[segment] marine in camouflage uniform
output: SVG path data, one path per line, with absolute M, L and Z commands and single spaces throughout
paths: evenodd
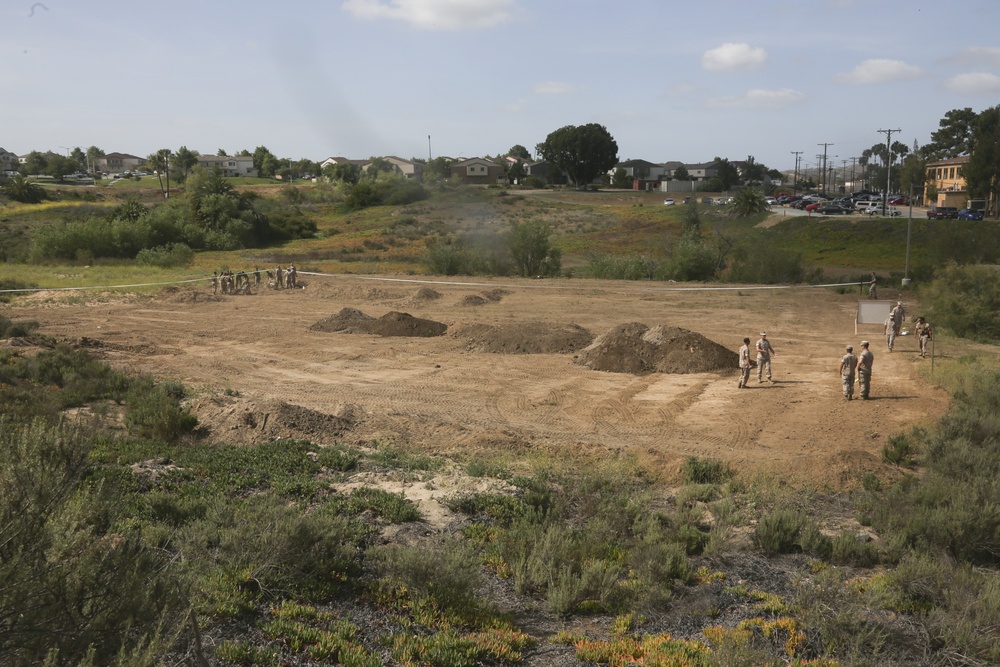
M 846 353 L 842 358 L 839 369 L 842 381 L 842 386 L 844 397 L 848 400 L 852 400 L 854 391 L 855 377 L 856 370 L 859 360 L 857 356 L 853 354 L 853 346 L 849 345 L 846 348 Z
M 869 341 L 861 341 L 862 350 L 857 364 L 858 380 L 860 395 L 863 400 L 868 400 L 870 392 L 870 387 L 874 355 L 869 349 Z

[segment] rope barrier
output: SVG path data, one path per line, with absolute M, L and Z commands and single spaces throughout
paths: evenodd
M 489 287 L 494 288 L 568 290 L 577 287 L 558 285 L 487 283 L 483 282 L 449 281 L 371 276 L 361 276 L 345 274 L 333 274 L 317 272 L 297 271 L 299 275 L 344 279 L 345 277 L 358 280 L 420 284 L 461 286 L 470 287 Z M 730 286 L 672 287 L 635 287 L 628 291 L 665 292 L 716 291 L 750 291 L 781 290 L 803 288 L 830 288 L 863 285 L 869 283 L 862 281 L 858 282 L 835 283 L 811 285 Z M 50 291 L 104 290 L 171 285 L 210 281 L 211 277 L 172 281 L 94 286 L 39 288 L 0 289 L 0 293 L 20 293 Z

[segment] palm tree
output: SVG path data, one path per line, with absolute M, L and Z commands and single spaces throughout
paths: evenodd
M 161 149 L 147 157 L 147 161 L 152 168 L 156 171 L 160 187 L 165 199 L 169 197 L 169 164 L 171 156 L 171 150 L 166 148 Z M 166 186 L 165 189 L 162 174 L 166 174 Z
M 34 182 L 30 181 L 22 174 L 18 174 L 3 186 L 3 190 L 11 200 L 23 203 L 39 203 L 45 199 L 45 191 L 41 186 Z

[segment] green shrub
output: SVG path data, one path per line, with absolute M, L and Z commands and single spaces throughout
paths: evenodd
M 439 609 L 454 613 L 463 618 L 471 619 L 483 609 L 483 604 L 476 591 L 482 584 L 481 568 L 477 558 L 460 542 L 448 540 L 439 544 L 422 546 L 418 548 L 395 545 L 380 549 L 371 556 L 377 564 L 380 575 L 386 580 L 381 585 L 402 586 L 410 597 L 419 601 L 432 601 Z
M 672 248 L 670 258 L 666 265 L 661 269 L 659 277 L 666 279 L 681 281 L 707 281 L 714 277 L 716 271 L 718 259 L 716 250 L 710 246 L 702 243 L 699 239 L 688 237 L 683 239 Z
M 548 224 L 537 220 L 531 220 L 523 223 L 513 222 L 507 241 L 508 246 L 518 275 L 525 277 L 554 276 L 559 274 L 561 267 L 561 255 L 559 249 L 552 246 L 550 242 L 551 230 Z
M 952 331 L 959 336 L 983 342 L 1000 342 L 1000 268 L 995 265 L 979 265 L 961 266 L 950 263 L 927 288 L 921 291 L 921 302 L 927 310 L 928 320 Z
M 840 535 L 833 540 L 829 560 L 833 563 L 839 565 L 848 565 L 858 567 L 871 567 L 877 565 L 880 560 L 880 553 L 876 544 L 868 537 L 856 534 L 851 533 Z
M 468 254 L 464 247 L 457 242 L 447 239 L 435 239 L 433 243 L 429 243 L 424 259 L 424 263 L 430 273 L 449 276 L 468 273 Z
M 46 663 L 46 657 L 57 652 L 59 664 L 128 664 L 152 667 L 186 610 L 176 595 L 168 563 L 158 551 L 146 547 L 137 531 L 128 529 L 124 521 L 131 491 L 114 485 L 111 477 L 88 481 L 88 447 L 79 434 L 69 429 L 47 427 L 38 422 L 18 428 L 0 419 L 0 582 L 0 610 L 0 664 L 19 667 Z
M 595 278 L 622 280 L 649 280 L 658 276 L 661 272 L 661 264 L 648 256 L 632 254 L 628 255 L 592 254 L 589 258 L 589 271 L 591 276 Z
M 755 284 L 794 284 L 801 283 L 805 276 L 802 253 L 780 248 L 761 232 L 756 231 L 747 235 L 733 250 L 727 279 L 732 282 Z
M 170 385 L 152 385 L 152 383 L 140 383 L 126 395 L 126 423 L 131 433 L 139 437 L 166 442 L 172 442 L 182 435 L 189 433 L 197 426 L 199 420 L 180 405 L 180 398 Z
M 800 533 L 807 523 L 805 517 L 797 511 L 785 509 L 778 509 L 761 518 L 751 537 L 753 544 L 769 556 L 800 551 L 801 547 L 799 542 Z
M 886 445 L 883 446 L 882 453 L 882 459 L 886 462 L 891 464 L 905 467 L 909 467 L 915 465 L 915 446 L 909 437 L 904 434 L 897 434 L 890 437 Z
M 723 484 L 734 476 L 734 472 L 728 464 L 716 459 L 702 459 L 698 457 L 690 456 L 682 463 L 681 473 L 683 481 L 690 484 Z
M 137 264 L 156 266 L 162 268 L 188 266 L 193 262 L 195 254 L 193 250 L 184 243 L 174 243 L 163 246 L 158 246 L 153 248 L 143 249 L 138 252 L 135 259 Z
M 367 487 L 360 487 L 351 494 L 348 503 L 349 512 L 356 513 L 368 511 L 392 523 L 402 523 L 422 520 L 422 516 L 416 506 L 401 493 L 396 494 L 379 489 Z

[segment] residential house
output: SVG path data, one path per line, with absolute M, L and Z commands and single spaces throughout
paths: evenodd
M 969 200 L 966 181 L 963 172 L 963 167 L 969 160 L 969 156 L 960 156 L 928 163 L 924 188 L 924 201 L 927 205 L 952 206 L 959 208 L 965 208 Z M 937 196 L 929 196 L 929 192 L 933 188 Z
M 493 161 L 482 158 L 471 158 L 458 162 L 450 167 L 453 176 L 458 176 L 464 184 L 497 184 L 505 181 L 505 174 L 503 166 Z
M 14 172 L 18 170 L 20 164 L 20 160 L 18 155 L 12 152 L 6 150 L 0 147 L 0 174 L 6 174 L 9 172 Z
M 408 179 L 411 178 L 421 179 L 423 174 L 424 164 L 407 160 L 394 156 L 385 156 L 383 159 L 390 163 L 394 166 L 396 172 L 401 174 Z
M 253 177 L 257 177 L 257 170 L 254 168 L 252 156 L 228 156 L 200 155 L 198 158 L 198 164 L 202 167 L 210 171 L 219 169 L 224 177 L 229 177 L 242 176 Z
M 106 173 L 121 173 L 127 171 L 132 171 L 137 169 L 146 163 L 146 159 L 132 155 L 114 152 L 106 155 L 97 159 L 95 167 L 97 170 Z

